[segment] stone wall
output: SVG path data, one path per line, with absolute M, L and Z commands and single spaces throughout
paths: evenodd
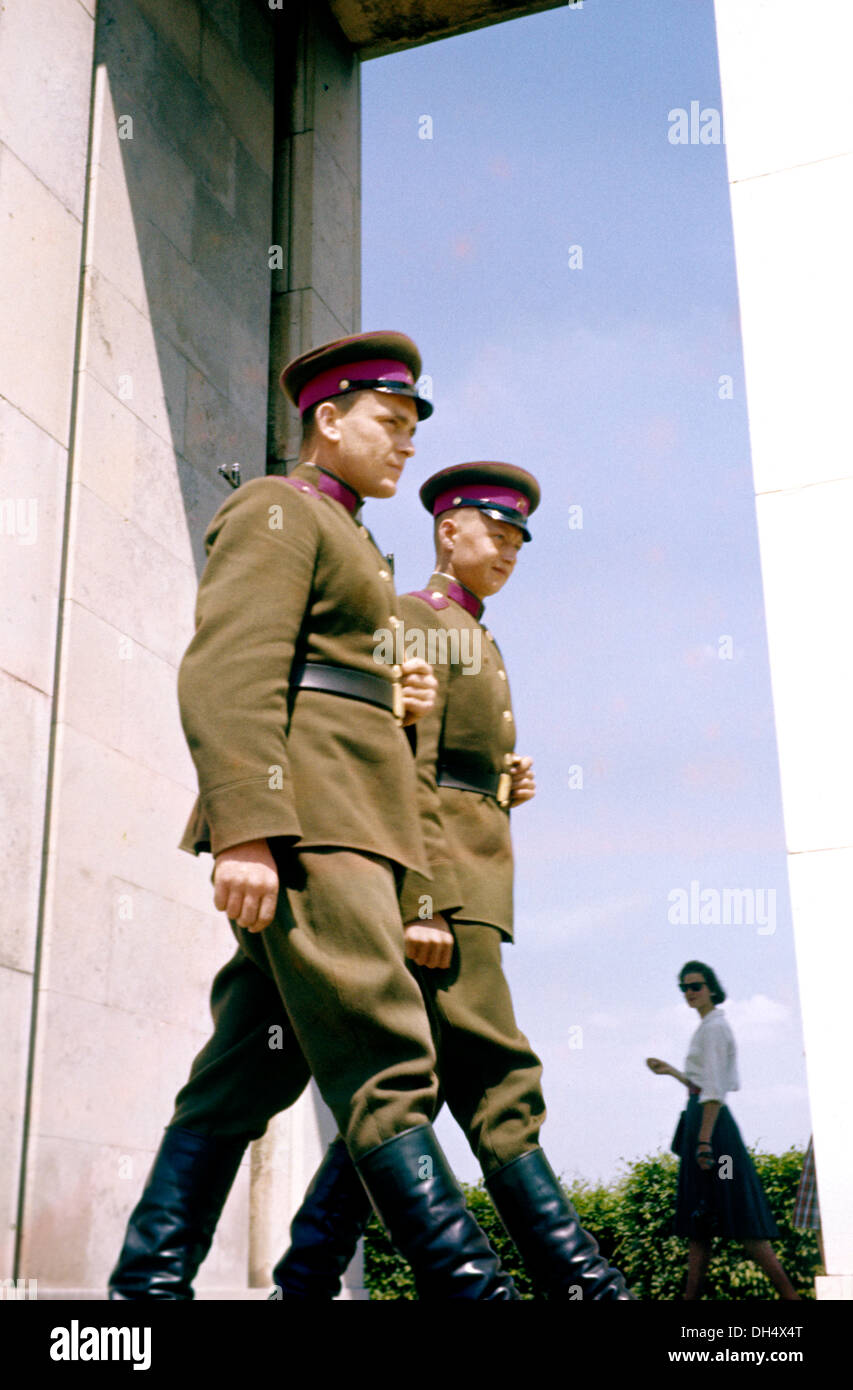
M 177 1089 L 208 1030 L 207 998 L 212 974 L 233 950 L 230 931 L 212 909 L 206 864 L 175 849 L 194 796 L 194 773 L 180 730 L 175 692 L 176 668 L 189 637 L 205 525 L 228 491 L 216 468 L 239 459 L 245 479 L 265 469 L 273 161 L 273 48 L 269 10 L 254 0 L 104 0 L 87 8 L 75 0 L 37 7 L 14 0 L 4 14 L 0 51 L 26 84 L 4 98 L 25 131 L 1 164 L 18 205 L 22 343 L 33 330 L 44 351 L 35 358 L 28 340 L 8 406 L 20 477 L 35 459 L 41 522 L 36 545 L 3 544 L 23 600 L 12 615 L 20 658 L 12 673 L 23 795 L 13 867 L 21 929 L 9 955 L 12 1003 L 20 1022 L 35 977 L 36 1012 L 26 1145 L 19 1120 L 12 1153 L 26 1155 L 26 1190 L 18 1276 L 38 1279 L 40 1290 L 102 1289 Z M 248 1282 L 249 1159 L 245 1160 L 201 1284 L 239 1289 Z M 44 74 L 42 139 L 30 132 L 32 73 Z M 36 873 L 46 799 L 45 878 L 39 902 Z M 18 1111 L 23 1100 L 20 1058 L 10 1084 Z M 75 348 L 82 241 L 83 280 Z

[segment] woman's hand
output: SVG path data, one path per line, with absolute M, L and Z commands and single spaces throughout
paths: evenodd
M 710 1100 L 702 1103 L 702 1120 L 697 1140 L 696 1159 L 699 1167 L 705 1172 L 709 1171 L 714 1165 L 715 1159 L 711 1141 L 718 1115 L 722 1107 L 722 1102 L 715 1100 Z
M 700 1141 L 697 1145 L 696 1152 L 696 1160 L 699 1167 L 705 1172 L 710 1171 L 714 1165 L 714 1158 L 713 1149 L 710 1142 L 704 1142 Z
M 674 1073 L 672 1066 L 664 1061 L 656 1058 L 646 1058 L 646 1064 L 656 1075 L 673 1075 Z

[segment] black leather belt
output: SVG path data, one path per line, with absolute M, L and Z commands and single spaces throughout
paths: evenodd
M 507 808 L 509 804 L 512 778 L 509 773 L 478 774 L 466 771 L 460 774 L 445 765 L 438 769 L 437 780 L 438 785 L 494 797 L 502 807 Z
M 291 688 L 328 693 L 368 703 L 389 710 L 397 717 L 403 717 L 402 692 L 399 683 L 347 667 L 329 664 L 310 662 L 293 670 L 290 679 Z

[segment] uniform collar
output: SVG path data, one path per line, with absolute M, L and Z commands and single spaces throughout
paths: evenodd
M 306 471 L 298 473 L 314 485 L 317 489 L 341 504 L 354 517 L 363 505 L 363 500 L 358 493 L 334 474 L 312 463 L 301 462 L 293 472 Z
M 442 572 L 434 572 L 429 581 L 428 586 L 431 590 L 437 590 L 456 602 L 478 621 L 484 612 L 484 604 L 475 594 L 459 582 Z

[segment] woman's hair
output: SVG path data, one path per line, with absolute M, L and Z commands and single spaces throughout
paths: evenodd
M 689 973 L 700 973 L 708 986 L 712 1001 L 715 1005 L 720 1004 L 725 1000 L 726 994 L 718 978 L 712 968 L 703 962 L 694 960 L 686 963 L 682 968 L 678 975 L 679 985 L 683 982 L 685 975 Z

